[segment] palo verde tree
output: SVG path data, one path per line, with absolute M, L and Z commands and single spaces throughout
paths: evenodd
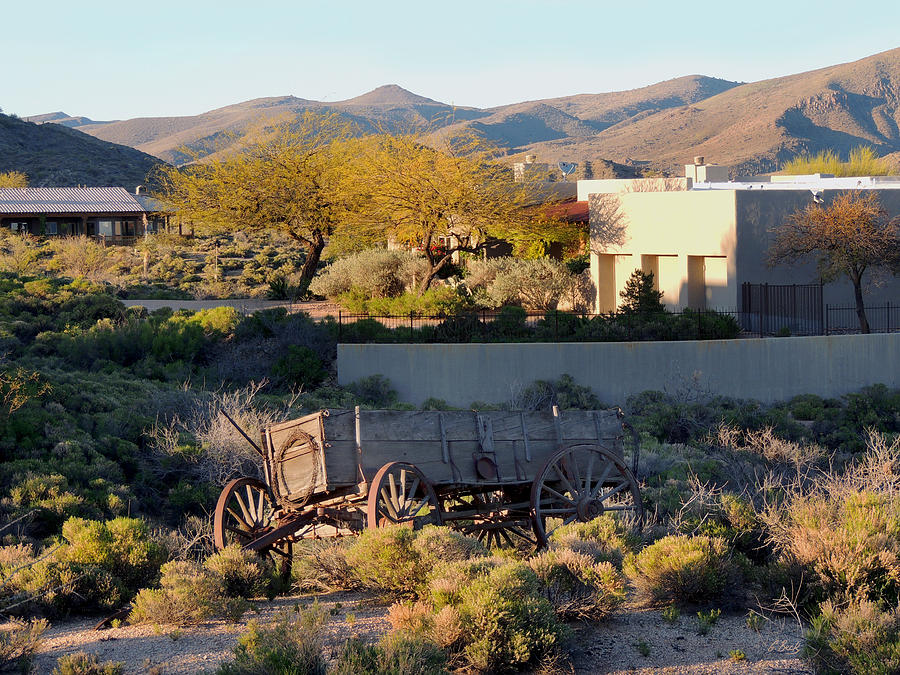
M 278 229 L 307 249 L 300 273 L 300 285 L 305 288 L 313 278 L 328 237 L 342 217 L 349 194 L 343 190 L 346 166 L 344 153 L 350 129 L 335 116 L 308 112 L 294 120 L 260 130 L 252 141 L 244 143 L 240 151 L 197 161 L 183 168 L 165 166 L 160 169 L 158 197 L 171 205 L 185 218 L 214 227 L 253 229 Z
M 360 199 L 356 213 L 346 224 L 341 237 L 353 237 L 357 243 L 394 243 L 421 251 L 428 263 L 428 271 L 418 284 L 420 294 L 428 290 L 436 277 L 451 264 L 458 253 L 478 253 L 490 245 L 493 238 L 521 241 L 530 237 L 543 238 L 554 219 L 534 210 L 535 192 L 528 183 L 514 183 L 509 169 L 498 162 L 497 152 L 475 134 L 467 133 L 446 139 L 435 146 L 426 144 L 421 136 L 382 134 L 360 140 L 358 147 L 358 162 L 353 181 L 354 188 Z
M 5 172 L 0 172 L 0 188 L 23 188 L 28 187 L 28 179 L 26 174 L 18 171 L 9 171 Z
M 814 203 L 791 214 L 785 222 L 773 230 L 774 238 L 769 251 L 769 264 L 794 263 L 812 257 L 816 258 L 820 274 L 824 281 L 832 281 L 846 275 L 853 285 L 860 330 L 864 333 L 870 333 L 863 297 L 863 281 L 865 273 L 872 268 L 888 269 L 896 273 L 900 267 L 900 224 L 897 219 L 889 219 L 875 192 L 863 191 L 849 191 L 838 195 L 828 206 Z

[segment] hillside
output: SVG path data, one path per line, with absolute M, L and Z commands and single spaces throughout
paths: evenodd
M 148 172 L 159 163 L 158 159 L 132 148 L 104 141 L 61 124 L 37 124 L 0 114 L 0 172 L 20 171 L 28 175 L 30 186 L 121 186 L 132 191 L 136 185 L 145 184 Z
M 99 122 L 55 112 L 32 119 L 69 125 L 104 140 L 125 144 L 175 163 L 187 160 L 177 149 L 185 144 L 204 153 L 227 146 L 260 120 L 293 116 L 309 109 L 336 113 L 365 131 L 427 129 L 444 134 L 470 127 L 477 130 L 513 155 L 528 152 L 552 163 L 559 160 L 599 163 L 609 159 L 620 164 L 675 172 L 694 155 L 703 155 L 711 161 L 735 167 L 735 173 L 770 172 L 798 152 L 833 148 L 844 154 L 858 144 L 872 145 L 881 155 L 900 153 L 900 48 L 854 62 L 774 79 L 744 84 L 698 75 L 687 76 L 628 91 L 577 95 L 517 103 L 489 109 L 457 107 L 414 94 L 396 85 L 386 85 L 355 98 L 327 103 L 287 96 L 252 100 L 193 116 Z
M 790 76 L 741 85 L 691 104 L 624 120 L 587 139 L 580 139 L 574 144 L 582 154 L 598 154 L 616 160 L 674 170 L 693 155 L 703 155 L 709 160 L 734 166 L 737 172 L 749 173 L 772 171 L 798 152 L 832 148 L 844 154 L 859 144 L 871 145 L 883 156 L 900 151 L 900 48 L 857 61 Z M 572 153 L 573 144 L 557 141 L 531 143 L 526 149 L 547 158 Z
M 71 126 L 101 139 L 131 146 L 165 160 L 180 163 L 188 158 L 178 150 L 184 145 L 204 154 L 214 147 L 226 146 L 248 129 L 261 121 L 297 115 L 308 109 L 338 114 L 364 131 L 459 128 L 471 125 L 511 152 L 535 143 L 554 140 L 588 139 L 604 128 L 631 117 L 691 103 L 734 86 L 736 83 L 699 76 L 689 76 L 629 91 L 600 94 L 585 94 L 542 101 L 533 101 L 487 109 L 454 106 L 417 95 L 396 85 L 386 85 L 354 98 L 333 102 L 320 102 L 290 96 L 256 99 L 213 110 L 196 116 L 149 118 L 101 122 L 56 112 L 28 118 L 36 122 L 53 122 Z M 582 156 L 566 155 L 577 160 L 602 161 L 603 155 Z

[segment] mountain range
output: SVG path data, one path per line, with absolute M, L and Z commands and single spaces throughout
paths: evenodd
M 423 97 L 391 84 L 346 101 L 322 102 L 289 96 L 255 99 L 192 116 L 135 118 L 127 120 L 97 121 L 60 112 L 26 118 L 38 124 L 53 123 L 111 143 L 127 146 L 177 165 L 188 160 L 185 147 L 202 154 L 234 143 L 261 121 L 295 116 L 309 109 L 335 113 L 366 132 L 381 129 L 393 130 L 427 129 L 439 134 L 472 127 L 513 155 L 537 154 L 540 161 L 576 161 L 615 167 L 620 164 L 675 173 L 695 155 L 704 155 L 707 161 L 732 166 L 734 174 L 771 172 L 799 152 L 832 149 L 844 154 L 857 145 L 870 145 L 882 155 L 900 161 L 900 48 L 855 61 L 798 74 L 750 83 L 741 83 L 699 75 L 687 76 L 624 92 L 585 94 L 516 103 L 492 108 L 458 107 Z

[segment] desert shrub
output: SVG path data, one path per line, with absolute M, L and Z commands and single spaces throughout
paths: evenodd
M 820 173 L 827 173 L 837 176 L 863 176 L 892 175 L 896 172 L 889 162 L 879 157 L 873 147 L 860 145 L 850 150 L 847 161 L 842 161 L 838 153 L 833 150 L 824 150 L 812 155 L 805 153 L 797 155 L 785 163 L 781 170 L 782 174 L 797 175 Z
M 568 374 L 564 374 L 557 380 L 551 380 L 547 381 L 539 380 L 517 392 L 509 402 L 510 409 L 529 410 L 547 410 L 555 405 L 562 409 L 596 410 L 604 407 L 590 388 L 579 384 Z
M 323 654 L 323 637 L 322 630 L 327 621 L 327 614 L 324 609 L 315 604 L 309 608 L 281 614 L 269 625 L 261 625 L 253 620 L 245 634 L 241 636 L 234 650 L 235 662 L 221 664 L 216 675 L 325 675 L 327 664 Z
M 101 663 L 96 655 L 79 652 L 63 655 L 58 659 L 56 667 L 53 671 L 53 675 L 121 675 L 125 664 L 121 662 L 106 661 Z
M 200 624 L 218 616 L 237 621 L 248 606 L 245 600 L 226 596 L 224 579 L 212 571 L 194 563 L 186 561 L 172 561 L 163 565 L 159 589 L 142 589 L 135 598 L 128 621 L 134 624 L 147 623 L 185 625 Z
M 446 656 L 440 648 L 421 637 L 404 632 L 386 634 L 376 645 L 370 645 L 356 639 L 352 639 L 344 643 L 335 662 L 329 672 L 334 675 L 440 675 L 445 673 Z
M 361 404 L 375 408 L 388 408 L 397 403 L 398 395 L 391 385 L 389 380 L 381 375 L 374 375 L 362 379 L 350 384 L 347 388 L 358 398 Z
M 597 562 L 587 555 L 568 549 L 558 549 L 544 552 L 532 558 L 527 563 L 541 581 L 546 595 L 558 617 L 565 620 L 576 619 L 600 620 L 624 603 L 626 593 L 624 580 L 610 562 Z
M 792 560 L 812 571 L 826 593 L 833 597 L 852 600 L 869 600 L 894 604 L 900 599 L 900 501 L 896 493 L 897 476 L 900 471 L 900 437 L 890 443 L 880 434 L 871 431 L 868 440 L 868 451 L 856 461 L 847 465 L 841 473 L 836 471 L 820 472 L 809 484 L 800 483 L 785 491 L 782 498 L 773 502 L 763 514 L 773 545 Z
M 337 658 L 329 671 L 330 675 L 441 675 L 445 673 L 446 657 L 443 651 L 434 644 L 419 636 L 405 632 L 388 633 L 375 645 L 367 644 L 357 639 L 352 639 L 345 642 L 339 651 Z
M 346 540 L 339 539 L 308 540 L 295 546 L 292 572 L 293 582 L 303 591 L 327 591 L 337 589 L 350 589 L 358 586 L 359 582 L 354 574 L 346 555 L 348 546 Z
M 641 537 L 622 520 L 605 514 L 586 522 L 576 522 L 556 528 L 551 536 L 551 543 L 554 548 L 565 548 L 589 555 L 597 561 L 608 561 L 621 568 L 624 556 L 637 551 L 641 543 Z
M 219 576 L 222 580 L 224 593 L 230 598 L 254 598 L 271 594 L 274 581 L 274 571 L 270 561 L 261 557 L 254 552 L 243 550 L 239 545 L 235 544 L 209 556 L 204 563 L 204 567 Z
M 298 386 L 306 388 L 312 388 L 320 384 L 327 376 L 327 372 L 318 356 L 309 347 L 294 345 L 289 345 L 286 354 L 276 360 L 271 369 L 272 376 L 279 379 L 289 386 Z
M 462 637 L 461 655 L 470 666 L 476 670 L 488 672 L 522 667 L 557 649 L 568 635 L 566 627 L 559 622 L 550 603 L 543 594 L 542 584 L 536 574 L 523 563 L 510 561 L 493 568 L 486 574 L 479 577 L 460 591 L 459 603 L 455 608 L 458 613 Z
M 346 556 L 355 576 L 364 586 L 388 591 L 399 595 L 414 596 L 421 591 L 429 572 L 440 563 L 456 562 L 486 555 L 486 551 L 480 542 L 443 527 L 427 527 L 418 532 L 402 526 L 395 526 L 364 531 L 347 552 Z
M 401 595 L 414 595 L 420 586 L 427 570 L 423 567 L 420 557 L 414 550 L 415 532 L 408 528 L 399 526 L 365 530 L 347 552 L 347 560 L 360 583 L 365 587 L 383 590 Z
M 810 661 L 818 672 L 840 674 L 851 673 L 855 675 L 884 675 L 900 672 L 900 611 L 896 608 L 885 611 L 876 604 L 868 601 L 856 601 L 845 607 L 839 607 L 827 601 L 821 605 L 819 614 L 813 618 L 805 636 L 804 657 Z
M 663 604 L 677 603 L 740 602 L 745 566 L 738 555 L 733 553 L 722 537 L 670 535 L 652 544 L 636 555 L 626 560 L 625 569 L 639 596 L 644 601 Z
M 427 270 L 427 262 L 420 256 L 402 251 L 382 249 L 369 249 L 334 261 L 319 273 L 310 285 L 310 292 L 332 299 L 353 292 L 365 298 L 376 298 L 395 297 L 414 287 L 415 281 L 423 279 Z
M 120 517 L 102 522 L 72 518 L 63 523 L 62 534 L 68 545 L 57 556 L 60 560 L 98 568 L 107 571 L 119 579 L 129 591 L 135 591 L 142 585 L 155 578 L 168 554 L 160 543 L 152 537 L 145 521 L 134 518 Z
M 93 281 L 99 280 L 105 276 L 112 262 L 106 248 L 89 237 L 84 236 L 56 238 L 52 240 L 50 246 L 54 256 L 50 265 L 69 277 L 83 277 Z
M 488 307 L 500 307 L 506 305 L 521 305 L 527 309 L 544 310 L 555 310 L 564 295 L 570 291 L 575 282 L 575 278 L 563 263 L 546 257 L 534 259 L 511 259 L 503 263 L 493 263 L 470 275 L 467 279 L 471 289 L 476 292 L 479 288 L 478 281 L 482 284 L 483 292 L 480 296 L 487 300 Z
M 13 622 L 9 628 L 0 631 L 0 671 L 18 670 L 24 673 L 31 672 L 31 661 L 41 643 L 40 638 L 50 625 L 45 619 L 31 622 Z

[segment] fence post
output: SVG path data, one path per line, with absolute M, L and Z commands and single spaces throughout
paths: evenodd
M 825 304 L 824 309 L 824 333 L 827 337 L 829 334 L 829 323 L 830 305 Z
M 342 338 L 342 312 L 343 311 L 339 310 L 338 325 L 338 339 L 339 343 Z
M 554 333 L 556 342 L 560 342 L 559 341 L 558 323 L 559 309 L 555 310 L 555 328 Z
M 409 316 L 410 338 L 410 342 L 412 342 L 413 328 L 413 317 L 414 313 L 413 310 L 410 310 Z

